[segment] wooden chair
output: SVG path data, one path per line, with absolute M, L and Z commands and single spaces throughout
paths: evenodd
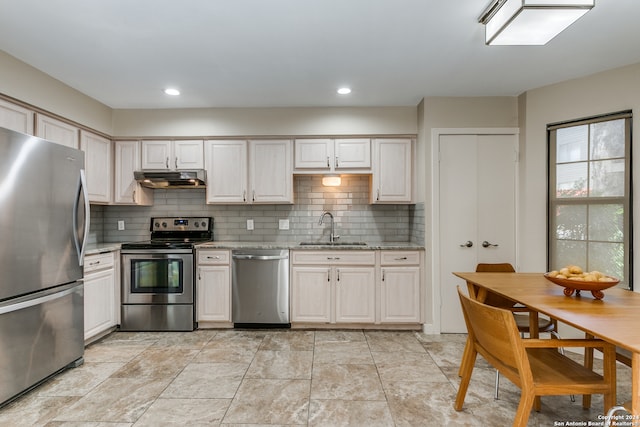
M 508 309 L 513 312 L 520 333 L 524 338 L 524 334 L 530 334 L 529 310 L 525 307 L 519 306 L 513 301 L 496 294 L 488 294 L 484 303 L 493 306 Z M 515 272 L 514 267 L 509 263 L 479 263 L 476 267 L 476 272 Z M 556 319 L 538 317 L 538 333 L 548 333 L 555 338 L 560 338 L 557 332 L 558 328 Z M 496 369 L 494 393 L 494 399 L 499 400 L 499 388 L 500 374 Z M 571 395 L 571 401 L 575 402 L 575 397 Z
M 519 333 L 512 313 L 508 310 L 490 306 L 471 299 L 462 293 L 458 286 L 458 292 L 471 343 L 471 350 L 465 353 L 463 362 L 464 370 L 454 407 L 458 411 L 462 410 L 464 401 L 478 353 L 482 355 L 488 362 L 521 389 L 521 397 L 513 424 L 514 427 L 526 426 L 532 408 L 540 410 L 539 396 L 550 395 L 589 394 L 603 394 L 605 411 L 615 405 L 616 393 L 615 346 L 600 340 L 590 339 L 522 339 Z M 601 348 L 604 354 L 604 371 L 602 376 L 558 352 L 560 346 L 569 347 Z
M 615 347 L 615 360 L 629 367 L 632 367 L 632 355 L 630 351 L 619 347 Z M 623 411 L 631 412 L 631 401 L 628 401 L 618 406 L 611 408 L 605 419 L 605 427 L 611 424 L 611 415 L 617 411 Z M 589 369 L 593 369 L 594 357 L 594 348 L 586 348 L 584 355 L 584 366 Z M 591 399 L 591 395 L 585 395 L 583 398 L 583 404 L 590 405 Z M 593 335 L 586 333 L 585 336 L 586 339 L 594 339 Z
M 514 302 L 498 295 L 493 294 L 489 294 L 484 303 L 490 305 L 511 310 L 514 314 L 520 334 L 530 334 L 530 326 L 528 312 L 526 308 L 517 306 Z M 476 268 L 476 272 L 516 272 L 511 263 L 479 263 Z M 543 333 L 549 333 L 554 337 L 559 338 L 557 331 L 557 320 L 539 317 L 538 324 L 538 332 Z

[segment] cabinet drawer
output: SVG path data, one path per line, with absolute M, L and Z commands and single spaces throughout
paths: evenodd
M 375 265 L 375 251 L 292 251 L 292 264 L 321 265 L 325 265 L 329 264 L 334 265 Z
M 198 250 L 197 265 L 212 265 L 221 264 L 228 265 L 230 261 L 230 251 L 226 250 Z
M 420 251 L 381 251 L 381 265 L 385 266 L 390 265 L 419 265 L 420 261 Z
M 114 264 L 114 257 L 112 252 L 107 252 L 109 253 L 104 253 L 92 255 L 85 256 L 84 261 L 84 274 L 91 272 L 105 269 L 109 268 L 113 268 Z

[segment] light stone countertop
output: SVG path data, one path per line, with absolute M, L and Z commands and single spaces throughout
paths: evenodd
M 257 242 L 223 241 L 215 241 L 196 245 L 196 249 L 243 249 L 247 248 L 258 249 L 278 249 L 301 250 L 424 250 L 425 246 L 407 242 L 399 242 L 369 243 L 365 245 L 359 245 L 337 244 L 333 245 L 323 244 L 316 244 L 302 245 L 298 242 Z M 92 255 L 107 252 L 117 251 L 121 249 L 121 243 L 112 242 L 110 243 L 93 243 L 87 245 L 86 255 Z
M 215 241 L 200 244 L 195 247 L 198 249 L 243 249 L 247 248 L 258 249 L 279 249 L 302 250 L 425 250 L 424 246 L 407 242 L 400 242 L 368 243 L 365 245 L 351 245 L 339 242 L 333 245 L 327 244 L 308 244 L 302 245 L 298 242 L 253 242 L 223 241 Z
M 121 243 L 115 243 L 94 243 L 88 244 L 84 255 L 91 255 L 108 252 L 118 251 L 121 247 Z

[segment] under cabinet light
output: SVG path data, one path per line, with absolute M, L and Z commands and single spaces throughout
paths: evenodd
M 341 184 L 341 175 L 331 174 L 329 175 L 324 175 L 322 178 L 322 185 L 325 186 L 333 186 L 333 187 L 342 185 Z
M 594 7 L 596 0 L 494 0 L 479 18 L 479 22 L 485 25 L 485 44 L 490 45 L 544 45 Z

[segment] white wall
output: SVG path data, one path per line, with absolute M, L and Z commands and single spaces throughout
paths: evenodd
M 46 74 L 24 63 L 0 50 L 0 93 L 73 121 L 77 123 L 109 135 L 113 134 L 112 123 L 112 110 L 107 106 L 68 86 Z
M 338 107 L 332 108 L 228 108 L 149 110 L 114 110 L 114 136 L 121 137 L 158 136 L 187 136 L 191 137 L 214 136 L 250 136 L 297 135 L 301 136 L 318 135 L 390 134 L 399 135 L 415 135 L 417 131 L 417 120 L 416 107 L 381 107 L 359 108 Z
M 521 271 L 544 271 L 546 267 L 546 231 L 547 139 L 546 130 L 547 124 L 631 109 L 636 115 L 640 109 L 640 63 L 529 91 L 520 97 L 519 104 L 521 119 L 521 161 L 520 192 L 521 196 L 520 214 L 520 263 Z M 640 199 L 638 195 L 638 185 L 634 186 L 634 224 L 640 216 Z M 632 133 L 636 138 L 634 145 L 638 146 L 640 131 L 640 120 L 636 117 L 633 123 Z M 638 172 L 640 164 L 640 156 L 636 155 L 633 160 L 633 169 Z M 634 231 L 634 240 L 638 243 L 639 231 L 637 226 Z M 634 278 L 637 282 L 640 270 L 636 268 Z M 635 263 L 640 262 L 639 254 L 635 256 Z
M 429 97 L 423 99 L 418 108 L 418 127 L 419 131 L 417 152 L 418 160 L 417 176 L 418 186 L 417 201 L 425 203 L 425 243 L 427 247 L 425 262 L 424 280 L 426 285 L 425 318 L 426 322 L 425 332 L 438 332 L 430 328 L 435 321 L 434 317 L 439 312 L 434 308 L 441 302 L 433 300 L 434 286 L 440 285 L 432 281 L 432 275 L 434 266 L 432 262 L 433 250 L 438 250 L 430 246 L 437 231 L 432 229 L 433 213 L 439 207 L 432 202 L 432 144 L 435 142 L 431 140 L 432 130 L 438 128 L 514 128 L 518 126 L 518 101 L 516 97 Z

